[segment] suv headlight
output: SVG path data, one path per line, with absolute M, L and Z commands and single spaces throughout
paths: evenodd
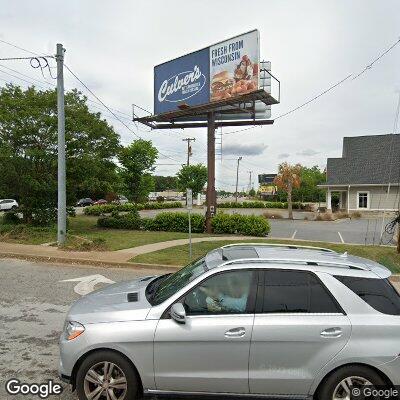
M 68 340 L 72 340 L 76 338 L 82 334 L 85 330 L 85 327 L 81 324 L 77 322 L 73 321 L 68 321 L 66 322 L 65 331 L 65 338 Z

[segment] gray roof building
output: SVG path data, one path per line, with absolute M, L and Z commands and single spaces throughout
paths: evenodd
M 391 134 L 387 135 L 382 135 L 351 137 L 344 137 L 343 142 L 342 158 L 327 158 L 327 185 L 384 184 L 399 182 L 400 168 L 400 135 L 396 134 Z
M 399 184 L 400 180 L 400 134 L 387 134 L 385 135 L 376 135 L 352 137 L 344 137 L 342 154 L 342 158 L 327 158 L 327 183 L 319 186 L 327 189 L 328 193 L 327 200 L 327 208 L 331 210 L 331 192 L 340 192 L 340 201 L 339 208 L 350 210 L 369 210 L 373 211 L 390 210 L 397 210 L 400 202 Z

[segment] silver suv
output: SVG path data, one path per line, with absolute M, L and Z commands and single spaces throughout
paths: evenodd
M 390 273 L 386 268 L 372 261 L 319 248 L 281 245 L 241 244 L 219 248 L 175 273 L 115 284 L 86 296 L 74 303 L 69 311 L 61 339 L 60 377 L 75 387 L 80 400 L 134 399 L 142 395 L 157 396 L 231 396 L 316 399 L 325 400 L 350 399 L 351 390 L 382 387 L 388 388 L 400 384 L 400 296 L 388 280 Z

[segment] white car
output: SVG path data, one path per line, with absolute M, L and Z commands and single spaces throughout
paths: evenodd
M 114 203 L 119 204 L 125 204 L 129 202 L 129 201 L 126 197 L 122 195 L 118 195 L 116 201 L 115 199 Z
M 0 199 L 0 211 L 16 210 L 19 206 L 16 200 L 12 199 Z

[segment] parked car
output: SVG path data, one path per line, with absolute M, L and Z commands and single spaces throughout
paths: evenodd
M 0 211 L 17 210 L 19 206 L 18 202 L 16 200 L 12 199 L 0 199 Z
M 80 199 L 76 204 L 77 207 L 83 207 L 90 206 L 94 204 L 94 201 L 90 198 L 82 198 L 84 199 Z
M 103 205 L 108 203 L 107 200 L 103 199 L 100 199 L 96 201 L 92 204 L 97 205 Z
M 129 201 L 126 197 L 122 195 L 118 195 L 116 199 L 113 202 L 117 204 L 125 204 L 129 202 Z
M 323 249 L 289 245 L 240 244 L 227 246 L 217 249 L 173 274 L 143 277 L 136 280 L 114 284 L 84 297 L 74 303 L 68 313 L 60 342 L 60 377 L 72 384 L 81 400 L 100 398 L 135 399 L 142 393 L 150 396 L 209 395 L 271 397 L 329 400 L 350 399 L 349 388 L 365 389 L 370 385 L 386 387 L 400 385 L 400 296 L 389 281 L 390 271 L 376 262 Z

